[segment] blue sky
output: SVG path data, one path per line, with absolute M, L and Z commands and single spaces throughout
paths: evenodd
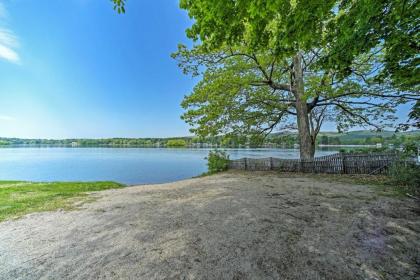
M 80 137 L 144 137 L 179 136 L 189 134 L 187 126 L 180 118 L 182 111 L 179 105 L 184 95 L 190 91 L 194 83 L 191 78 L 183 75 L 170 55 L 180 42 L 188 43 L 184 30 L 191 24 L 186 13 L 178 8 L 178 0 L 128 1 L 126 15 L 119 15 L 113 11 L 110 0 L 63 0 L 59 1 L 41 0 L 0 0 L 0 36 L 5 37 L 0 52 L 0 96 L 2 105 L 0 112 L 0 135 L 4 137 L 55 138 Z
M 112 3 L 108 0 L 0 0 L 0 137 L 42 138 L 159 137 L 189 135 L 188 127 L 180 118 L 182 111 L 180 103 L 184 95 L 190 93 L 195 81 L 181 73 L 170 54 L 176 50 L 178 43 L 188 43 L 184 31 L 191 23 L 185 11 L 179 9 L 178 0 L 128 1 L 126 14 L 118 15 L 112 8 Z M 329 124 L 323 130 L 333 130 L 333 126 Z M 400 114 L 406 114 L 406 108 Z

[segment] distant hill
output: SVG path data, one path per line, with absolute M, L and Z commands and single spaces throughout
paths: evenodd
M 351 131 L 343 133 L 333 132 L 321 132 L 320 131 L 319 136 L 326 135 L 326 136 L 339 137 L 358 138 L 375 137 L 381 137 L 386 138 L 391 137 L 394 135 L 399 136 L 403 135 L 410 136 L 419 136 L 420 134 L 420 130 L 412 131 L 399 132 L 389 131 L 381 131 L 381 132 L 366 130 L 360 130 L 356 131 Z
M 343 133 L 326 131 L 318 133 L 317 142 L 318 144 L 329 145 L 374 145 L 379 143 L 387 145 L 390 144 L 399 146 L 409 142 L 413 142 L 420 143 L 420 130 L 403 132 L 385 131 L 380 132 L 367 130 L 359 130 L 357 131 L 352 131 Z M 268 141 L 278 144 L 286 143 L 289 145 L 293 145 L 293 143 L 297 143 L 297 132 L 281 132 L 272 134 L 268 137 Z
M 386 138 L 391 137 L 394 135 L 399 136 L 403 135 L 408 136 L 420 136 L 420 130 L 410 131 L 399 132 L 389 131 L 383 131 L 377 132 L 379 131 L 363 130 L 359 130 L 355 131 L 351 131 L 342 133 L 337 132 L 325 131 L 321 131 L 318 135 L 318 137 L 324 135 L 330 137 L 341 137 L 351 139 L 363 138 L 372 137 L 381 137 Z M 276 136 L 297 135 L 297 132 L 279 132 L 275 133 L 270 134 L 274 136 Z
M 394 134 L 398 136 L 402 135 L 411 136 L 419 136 L 420 134 L 420 130 L 410 131 L 399 132 L 389 131 L 383 131 L 377 132 L 379 131 L 363 130 L 359 130 L 355 131 L 351 131 L 342 133 L 329 131 L 320 131 L 319 136 L 325 135 L 327 136 L 336 137 L 340 136 L 341 137 L 346 136 L 356 138 L 375 137 L 381 136 L 385 138 L 386 137 L 392 137 Z M 297 132 L 279 132 L 275 133 L 272 133 L 273 136 L 282 135 L 297 135 Z
M 343 144 L 347 145 L 378 144 L 378 143 L 387 144 L 400 145 L 409 142 L 420 142 L 420 131 L 395 132 L 393 131 L 381 131 L 381 132 L 365 130 L 360 130 L 358 131 L 352 131 L 344 133 L 332 132 L 321 132 L 318 136 L 317 141 L 321 144 Z

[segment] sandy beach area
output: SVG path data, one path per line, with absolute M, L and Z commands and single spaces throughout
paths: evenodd
M 420 263 L 420 234 L 419 203 L 412 199 L 382 196 L 372 187 L 297 176 L 288 177 L 271 172 L 228 172 L 215 175 L 164 184 L 138 186 L 92 193 L 95 201 L 81 205 L 78 210 L 34 213 L 17 220 L 11 220 L 0 223 L 0 279 L 418 279 Z

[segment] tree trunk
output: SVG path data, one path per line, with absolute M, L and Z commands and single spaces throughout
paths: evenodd
M 300 150 L 300 158 L 304 160 L 312 160 L 314 157 L 315 149 L 315 145 L 312 140 L 310 130 L 308 106 L 307 105 L 306 99 L 304 96 L 304 85 L 302 63 L 302 56 L 299 52 L 293 59 L 293 74 L 294 78 L 293 83 L 295 89 L 294 93 L 296 100 L 297 126 L 298 126 Z

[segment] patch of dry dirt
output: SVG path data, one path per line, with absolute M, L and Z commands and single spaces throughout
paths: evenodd
M 418 279 L 420 263 L 420 230 L 419 207 L 414 200 L 380 197 L 369 187 L 315 180 L 310 178 L 284 178 L 272 173 L 251 173 L 229 172 L 212 176 L 159 185 L 140 186 L 94 193 L 98 200 L 84 206 L 80 210 L 68 212 L 62 211 L 31 214 L 19 220 L 0 223 L 0 279 Z

